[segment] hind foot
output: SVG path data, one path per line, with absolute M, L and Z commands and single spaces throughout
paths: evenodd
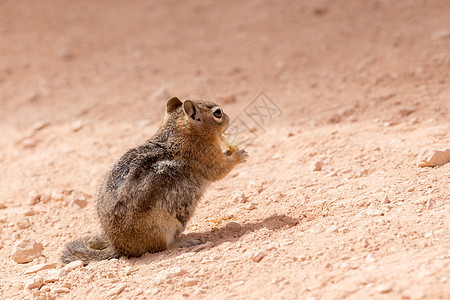
M 170 247 L 171 248 L 188 247 L 201 244 L 204 243 L 199 239 L 192 238 L 188 238 L 186 239 L 178 240 L 173 243 Z

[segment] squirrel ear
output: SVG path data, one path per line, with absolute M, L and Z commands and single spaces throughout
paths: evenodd
M 190 119 L 200 122 L 201 120 L 199 111 L 194 102 L 190 100 L 186 100 L 183 104 L 183 110 L 186 116 Z
M 169 99 L 166 104 L 166 112 L 169 113 L 170 113 L 183 104 L 182 103 L 177 97 L 173 97 Z

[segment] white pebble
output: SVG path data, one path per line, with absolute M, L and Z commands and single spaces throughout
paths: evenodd
M 255 180 L 251 180 L 248 184 L 248 190 L 255 191 L 259 193 L 264 190 L 264 183 L 266 182 L 259 182 Z
M 77 261 L 73 261 L 66 265 L 64 268 L 67 272 L 69 272 L 77 268 L 80 268 L 84 266 L 84 263 L 80 260 L 75 260 Z
M 429 148 L 425 148 L 423 149 L 422 149 L 418 156 L 417 163 L 418 167 L 430 167 L 439 166 L 444 164 L 450 162 L 450 149 L 441 150 L 437 150 Z
M 55 282 L 59 280 L 66 275 L 66 271 L 63 269 L 53 269 L 51 270 L 50 270 L 44 275 L 45 279 L 45 283 L 51 283 Z
M 160 272 L 155 275 L 155 280 L 160 283 L 168 280 L 174 277 L 181 276 L 187 274 L 187 273 L 185 270 L 178 267 L 176 267 L 166 270 Z
M 151 287 L 153 288 L 150 288 L 145 291 L 144 292 L 145 295 L 149 296 L 157 294 L 159 291 L 160 290 L 156 287 Z
M 247 210 L 251 210 L 256 209 L 256 204 L 252 202 L 250 202 L 246 207 Z
M 125 283 L 121 283 L 123 284 L 120 284 L 108 291 L 106 295 L 109 297 L 118 295 L 126 288 L 126 284 Z
M 366 215 L 369 216 L 379 216 L 383 214 L 383 211 L 379 209 L 369 208 L 365 210 Z
M 374 258 L 373 257 L 370 253 L 366 258 L 366 260 L 365 258 L 366 263 L 370 264 L 376 262 L 376 259 Z
M 323 166 L 323 162 L 320 160 L 315 160 L 311 162 L 310 167 L 310 171 L 321 171 Z
M 44 280 L 41 276 L 37 275 L 32 278 L 24 282 L 24 286 L 25 288 L 30 290 L 35 289 L 40 289 L 44 282 Z
M 70 292 L 69 288 L 65 287 L 60 287 L 56 286 L 51 288 L 51 292 L 55 293 L 56 294 L 68 293 Z
M 259 262 L 267 255 L 263 252 L 259 252 L 257 253 L 253 256 L 252 257 L 252 261 L 255 262 Z
M 26 270 L 24 274 L 30 274 L 38 272 L 44 270 L 48 269 L 52 269 L 56 268 L 57 264 L 55 263 L 43 263 L 30 267 L 27 271 Z
M 72 122 L 71 129 L 74 132 L 76 132 L 83 128 L 84 124 L 83 121 L 79 120 L 78 120 L 73 123 Z
M 432 39 L 435 40 L 441 40 L 445 39 L 450 38 L 450 30 L 446 29 L 442 29 L 435 31 L 432 36 Z
M 385 194 L 382 199 L 381 202 L 382 204 L 386 204 L 390 203 L 390 202 L 389 198 L 387 194 Z
M 244 203 L 246 202 L 248 198 L 245 194 L 245 193 L 240 190 L 236 190 L 232 195 L 231 199 L 232 199 L 233 202 L 238 203 Z
M 329 226 L 326 230 L 326 232 L 338 232 L 338 227 L 336 225 L 333 225 Z
M 28 193 L 28 197 L 27 204 L 31 206 L 36 204 L 40 202 L 41 194 L 39 194 L 36 190 L 32 190 Z
M 26 216 L 31 216 L 35 215 L 35 211 L 34 210 L 30 208 L 31 209 L 28 209 L 24 211 L 23 210 L 23 215 Z
M 382 284 L 377 287 L 377 292 L 380 293 L 388 293 L 392 291 L 393 287 L 391 283 L 386 283 L 388 284 Z
M 26 218 L 22 218 L 18 220 L 16 224 L 19 229 L 25 229 L 30 227 L 31 226 L 30 221 Z
M 369 174 L 369 170 L 366 168 L 361 169 L 359 172 L 358 171 L 357 177 L 361 177 L 365 176 Z
M 184 285 L 190 287 L 190 286 L 194 286 L 198 284 L 199 280 L 191 278 L 187 278 L 189 279 L 184 280 Z
M 349 228 L 347 227 L 342 227 L 338 229 L 338 232 L 341 233 L 348 233 L 349 232 Z
M 30 238 L 25 238 L 15 244 L 14 249 L 12 254 L 12 258 L 15 262 L 20 263 L 26 263 L 32 261 L 40 256 L 43 249 L 43 245 L 42 244 L 35 241 L 34 239 Z
M 440 201 L 433 197 L 429 197 L 431 198 L 427 198 L 425 206 L 427 210 L 428 210 L 442 206 L 444 203 L 441 201 Z

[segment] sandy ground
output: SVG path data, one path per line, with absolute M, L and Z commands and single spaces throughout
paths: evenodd
M 450 146 L 450 1 L 373 1 L 215 1 L 44 1 L 0 1 L 0 161 L 1 165 L 0 194 L 0 298 L 137 299 L 450 299 L 450 163 L 434 168 L 419 168 L 415 162 L 422 148 L 444 149 Z M 163 118 L 165 101 L 172 95 L 185 99 L 204 99 L 219 102 L 241 130 L 239 135 L 251 158 L 209 189 L 185 233 L 202 239 L 206 244 L 134 258 L 104 261 L 70 269 L 54 265 L 65 243 L 77 237 L 100 232 L 94 208 L 96 189 L 111 165 L 128 149 L 142 143 L 155 132 Z M 43 246 L 42 254 L 30 263 L 19 264 L 13 260 L 16 243 L 31 237 Z M 323 164 L 320 171 L 311 171 L 314 163 Z

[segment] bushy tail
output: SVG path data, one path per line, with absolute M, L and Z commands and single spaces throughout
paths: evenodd
M 74 241 L 69 243 L 63 251 L 61 257 L 61 261 L 65 264 L 69 263 L 73 261 L 80 260 L 86 265 L 93 261 L 98 261 L 107 259 L 118 258 L 119 256 L 116 251 L 105 236 L 88 236 Z

